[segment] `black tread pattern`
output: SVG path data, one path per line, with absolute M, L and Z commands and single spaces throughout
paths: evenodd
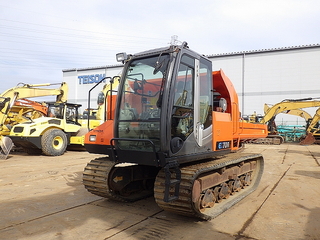
M 112 169 L 117 163 L 112 162 L 109 157 L 103 157 L 101 158 L 97 158 L 90 161 L 85 168 L 83 174 L 83 183 L 86 189 L 91 193 L 95 195 L 121 202 L 133 202 L 153 195 L 152 191 L 144 191 L 129 195 L 130 196 L 123 196 L 109 188 L 109 174 Z
M 42 151 L 45 155 L 52 156 L 58 156 L 62 155 L 66 151 L 67 145 L 67 138 L 65 134 L 62 130 L 58 129 L 49 129 L 43 134 L 41 139 Z M 63 146 L 58 150 L 53 148 L 53 140 L 55 136 L 59 136 L 58 135 L 62 137 L 63 141 Z
M 160 171 L 156 179 L 155 183 L 154 196 L 157 203 L 162 209 L 182 215 L 190 216 L 208 220 L 212 219 L 228 209 L 256 189 L 260 181 L 263 171 L 263 157 L 259 154 L 250 155 L 241 153 L 233 153 L 223 158 L 206 162 L 183 167 L 181 169 L 181 178 L 179 199 L 171 202 L 164 202 L 165 180 L 165 176 L 164 171 Z M 239 192 L 234 194 L 227 199 L 215 204 L 214 207 L 209 209 L 204 212 L 199 212 L 192 201 L 192 190 L 194 181 L 199 176 L 205 173 L 215 172 L 219 169 L 245 161 L 249 161 L 252 160 L 257 160 L 257 166 L 253 175 L 251 184 Z

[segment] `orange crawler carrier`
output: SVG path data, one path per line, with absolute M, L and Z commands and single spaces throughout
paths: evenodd
M 243 122 L 240 117 L 238 97 L 232 83 L 221 70 L 212 72 L 212 64 L 209 59 L 189 49 L 185 42 L 180 46 L 172 45 L 165 48 L 156 49 L 133 55 L 117 54 L 117 58 L 125 64 L 120 80 L 117 96 L 115 114 L 85 136 L 85 147 L 90 153 L 107 154 L 102 158 L 93 159 L 84 169 L 83 182 L 88 191 L 94 194 L 119 201 L 134 201 L 153 195 L 158 205 L 165 210 L 208 220 L 217 216 L 245 197 L 257 188 L 263 171 L 263 157 L 259 154 L 246 154 L 237 152 L 243 145 L 245 140 L 259 138 L 267 136 L 267 126 L 263 124 L 249 123 Z M 110 102 L 110 96 L 106 95 L 105 100 Z

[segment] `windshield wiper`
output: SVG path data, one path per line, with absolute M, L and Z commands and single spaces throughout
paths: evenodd
M 166 78 L 166 73 L 165 71 L 162 79 L 160 90 L 159 93 L 160 93 L 159 96 L 158 101 L 157 99 L 156 106 L 159 108 L 161 108 L 162 104 L 163 95 L 164 89 L 164 85 Z

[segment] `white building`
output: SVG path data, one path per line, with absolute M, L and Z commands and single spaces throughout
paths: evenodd
M 258 50 L 221 54 L 207 55 L 213 63 L 213 70 L 217 70 L 222 69 L 231 80 L 235 87 L 239 96 L 240 108 L 243 115 L 249 115 L 255 112 L 258 114 L 263 114 L 263 107 L 265 103 L 271 104 L 275 104 L 285 99 L 320 98 L 320 44 L 303 46 Z M 88 68 L 63 70 L 63 81 L 67 82 L 69 86 L 69 101 L 79 103 L 83 105 L 83 109 L 88 106 L 88 92 L 95 84 L 105 76 L 111 77 L 119 74 L 123 65 L 114 65 L 112 66 L 96 67 Z M 298 117 L 281 114 L 277 118 L 277 123 L 292 124 L 303 124 L 304 120 Z M 98 93 L 102 88 L 102 83 L 91 91 L 91 100 L 90 107 L 96 107 L 96 97 Z M 306 109 L 312 115 L 316 109 Z
M 102 90 L 104 83 L 110 82 L 110 78 L 105 79 L 101 84 L 96 84 L 106 77 L 112 77 L 120 74 L 122 69 L 122 65 L 116 65 L 112 66 L 107 66 L 95 67 L 76 69 L 71 69 L 63 70 L 63 82 L 67 83 L 69 87 L 68 102 L 82 104 L 82 110 L 88 108 L 88 104 L 89 94 L 90 92 L 90 108 L 97 108 L 97 99 L 98 93 Z

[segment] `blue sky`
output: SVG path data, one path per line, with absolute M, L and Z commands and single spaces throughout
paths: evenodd
M 19 83 L 56 83 L 62 81 L 62 69 L 79 68 L 118 64 L 115 60 L 115 53 L 122 52 L 135 53 L 149 49 L 166 46 L 170 42 L 171 36 L 177 35 L 179 41 L 187 41 L 191 49 L 206 55 L 292 46 L 315 44 L 320 43 L 320 2 L 316 0 L 267 0 L 230 0 L 218 1 L 214 0 L 154 1 L 141 0 L 129 1 L 93 0 L 89 1 L 79 0 L 34 0 L 24 1 L 12 0 L 8 1 L 0 0 L 0 76 L 1 80 L 0 92 L 12 87 Z

